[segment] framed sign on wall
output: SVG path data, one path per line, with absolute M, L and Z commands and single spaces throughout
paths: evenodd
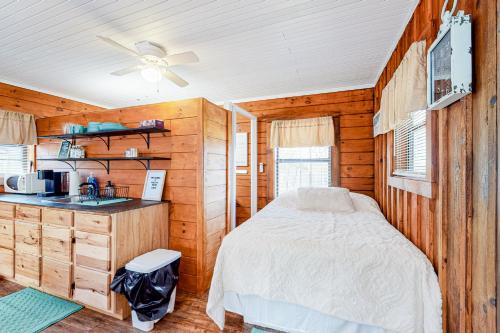
M 236 147 L 235 156 L 235 166 L 237 167 L 241 167 L 248 166 L 248 133 L 246 132 L 239 132 L 235 134 L 237 135 L 236 136 L 235 149 Z
M 148 170 L 146 176 L 142 197 L 143 200 L 148 200 L 161 201 L 165 180 L 166 174 L 166 170 Z
M 459 11 L 457 16 L 451 16 L 446 24 L 443 25 L 436 39 L 428 49 L 427 64 L 428 79 L 427 86 L 427 97 L 429 109 L 434 110 L 442 109 L 468 94 L 472 93 L 472 36 L 471 19 L 470 15 L 464 15 L 463 11 Z

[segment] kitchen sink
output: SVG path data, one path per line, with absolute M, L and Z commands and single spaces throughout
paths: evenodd
M 62 204 L 72 204 L 86 206 L 95 206 L 108 205 L 125 202 L 131 200 L 126 198 L 119 198 L 103 200 L 92 200 L 88 201 L 80 202 L 78 196 L 71 196 L 69 197 L 61 197 L 45 198 L 41 200 L 42 202 Z

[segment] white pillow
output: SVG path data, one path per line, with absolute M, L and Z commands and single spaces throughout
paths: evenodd
M 309 210 L 325 212 L 342 213 L 351 213 L 355 211 L 355 209 L 348 189 L 337 187 L 306 187 L 304 188 L 298 188 L 297 193 L 297 208 L 301 210 Z
M 357 193 L 350 192 L 350 194 L 354 207 L 356 211 L 367 212 L 373 212 L 380 213 L 381 215 L 381 211 L 376 201 L 372 198 L 366 195 Z
M 292 190 L 287 192 L 282 193 L 278 196 L 272 201 L 272 204 L 278 206 L 294 208 L 297 207 L 297 192 L 296 190 Z

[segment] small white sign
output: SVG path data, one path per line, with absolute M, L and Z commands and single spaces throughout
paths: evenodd
M 166 170 L 148 170 L 146 176 L 142 197 L 143 200 L 148 200 L 161 201 L 165 180 L 166 174 Z

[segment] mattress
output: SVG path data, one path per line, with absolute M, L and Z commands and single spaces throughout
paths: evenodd
M 240 295 L 234 292 L 226 292 L 224 295 L 224 307 L 226 310 L 243 316 L 245 323 L 266 327 L 284 332 L 297 333 L 320 333 L 331 332 L 354 333 L 395 333 L 395 332 L 372 326 L 355 323 L 343 320 L 332 316 L 326 315 L 314 310 L 298 305 L 284 302 L 267 300 L 255 295 Z
M 372 205 L 358 205 L 354 213 L 334 213 L 297 210 L 295 197 L 280 197 L 225 237 L 218 252 L 207 304 L 207 313 L 222 330 L 224 326 L 225 310 L 243 311 L 250 320 L 262 321 L 263 315 L 253 317 L 252 306 L 238 309 L 225 301 L 233 293 L 239 297 L 241 305 L 248 303 L 245 295 L 253 295 L 263 300 L 296 306 L 312 315 L 321 314 L 321 318 L 333 317 L 347 322 L 379 328 L 386 331 L 435 333 L 442 332 L 441 313 L 441 296 L 437 277 L 431 264 L 424 254 L 389 223 L 385 219 L 378 209 L 373 209 Z M 267 327 L 274 323 L 260 323 Z

